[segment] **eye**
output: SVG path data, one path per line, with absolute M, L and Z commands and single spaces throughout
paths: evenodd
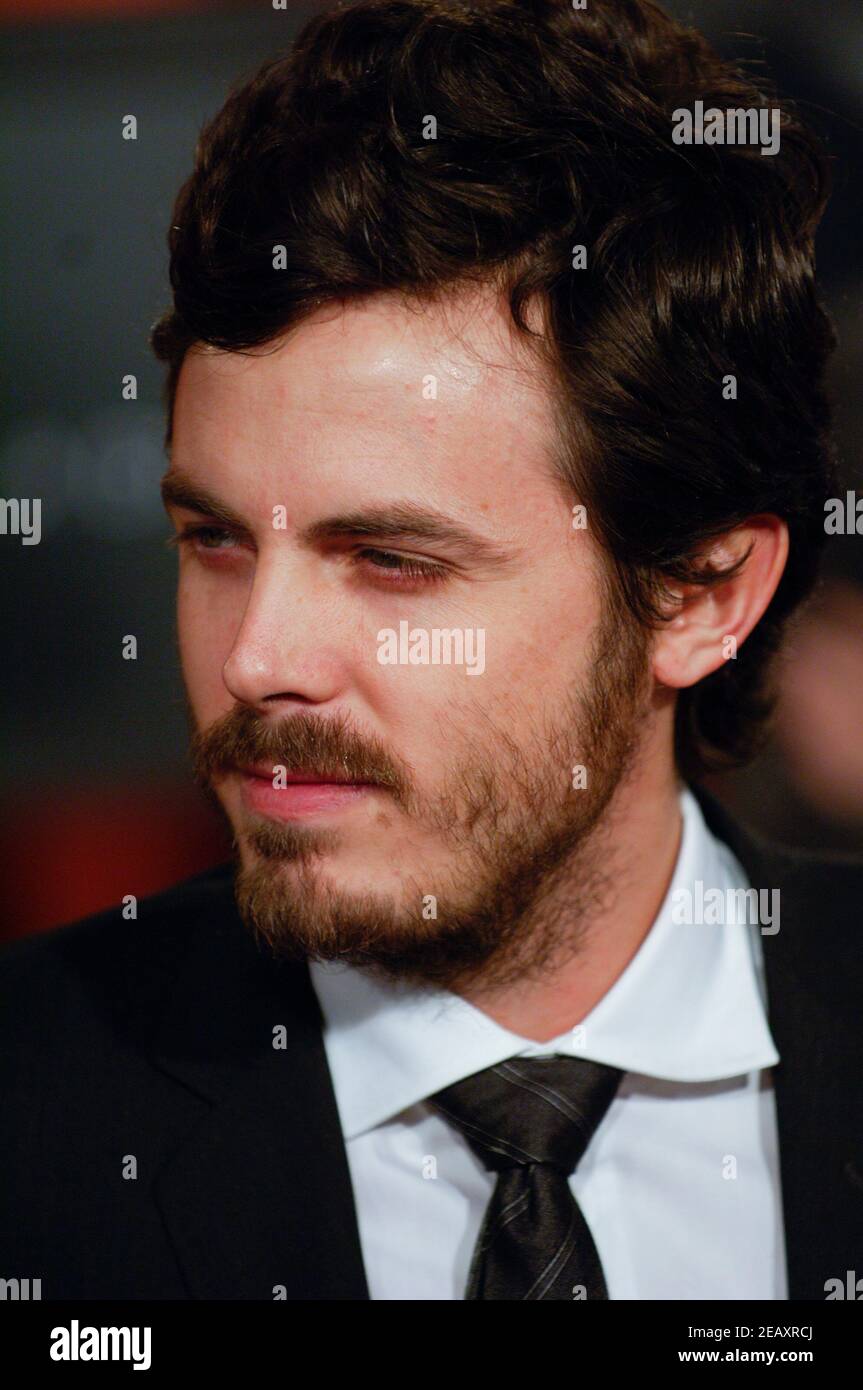
M 382 577 L 386 575 L 384 582 L 393 585 L 411 582 L 433 583 L 443 580 L 449 574 L 446 566 L 430 561 L 425 561 L 398 553 L 366 547 L 356 553 L 358 558 L 362 560 Z
M 197 549 L 210 552 L 235 548 L 239 541 L 235 533 L 226 528 L 210 525 L 189 524 L 169 540 L 168 544 L 180 545 L 190 543 Z

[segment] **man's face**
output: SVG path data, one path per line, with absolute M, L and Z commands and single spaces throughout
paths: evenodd
M 611 621 L 601 563 L 588 529 L 573 529 L 572 502 L 553 473 L 551 395 L 508 326 L 504 307 L 489 292 L 419 311 L 392 295 L 323 309 L 274 347 L 242 354 L 192 350 L 182 367 L 175 405 L 169 510 L 180 534 L 179 631 L 185 683 L 197 733 L 194 748 L 199 776 L 213 789 L 233 828 L 239 861 L 238 898 L 245 918 L 278 948 L 369 964 L 394 974 L 454 985 L 477 971 L 526 971 L 576 929 L 600 883 L 593 833 L 631 760 L 638 720 L 647 710 L 644 643 L 629 624 Z M 568 913 L 541 910 L 565 879 Z

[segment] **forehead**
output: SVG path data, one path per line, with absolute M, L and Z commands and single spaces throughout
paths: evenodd
M 181 370 L 175 405 L 171 463 L 251 517 L 266 517 L 275 501 L 290 501 L 298 524 L 329 508 L 369 506 L 386 499 L 419 502 L 474 524 L 480 521 L 501 539 L 528 541 L 537 530 L 560 527 L 561 486 L 553 462 L 553 399 L 538 361 L 512 323 L 506 303 L 489 290 L 473 290 L 419 306 L 394 293 L 322 308 L 272 345 L 241 354 L 194 348 Z
M 295 441 L 307 431 L 336 430 L 346 423 L 373 431 L 419 431 L 421 437 L 462 431 L 478 436 L 491 426 L 499 445 L 514 431 L 520 440 L 532 433 L 540 440 L 550 427 L 550 396 L 538 364 L 510 321 L 505 303 L 490 291 L 473 290 L 422 304 L 394 294 L 376 295 L 358 302 L 326 306 L 275 343 L 245 352 L 225 352 L 199 345 L 188 352 L 179 376 L 174 411 L 174 446 L 182 448 L 208 442 L 208 436 L 228 428 L 239 443 L 244 436 L 290 432 Z

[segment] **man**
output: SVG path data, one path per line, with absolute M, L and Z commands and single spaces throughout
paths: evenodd
M 643 0 L 611 0 L 581 12 L 560 0 L 371 0 L 317 17 L 286 56 L 237 89 L 203 135 L 171 226 L 173 306 L 153 334 L 168 373 L 170 463 L 162 488 L 179 551 L 179 632 L 197 775 L 229 820 L 237 861 L 140 905 L 132 921 L 116 910 L 7 952 L 3 969 L 4 1103 L 13 1138 L 4 1156 L 3 1269 L 41 1277 L 46 1299 L 823 1299 L 844 1288 L 863 1251 L 863 1108 L 859 1099 L 861 971 L 856 936 L 861 867 L 768 849 L 732 824 L 696 786 L 707 769 L 749 756 L 765 723 L 769 663 L 788 616 L 812 586 L 832 481 L 822 374 L 833 336 L 813 289 L 813 237 L 825 200 L 824 156 L 787 109 L 771 148 L 673 138 L 680 108 L 762 109 L 771 99 Z

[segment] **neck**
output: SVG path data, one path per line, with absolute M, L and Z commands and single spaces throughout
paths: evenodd
M 538 1042 L 546 1042 L 577 1026 L 605 995 L 632 960 L 650 930 L 669 887 L 679 851 L 682 828 L 679 800 L 679 784 L 671 766 L 652 768 L 643 766 L 615 795 L 602 822 L 595 849 L 612 869 L 615 885 L 602 906 L 600 919 L 577 933 L 577 945 L 540 978 L 523 980 L 499 989 L 484 990 L 481 980 L 461 992 L 463 997 L 509 1031 Z M 566 883 L 557 892 L 558 902 L 547 904 L 552 912 L 559 911 L 566 897 Z

